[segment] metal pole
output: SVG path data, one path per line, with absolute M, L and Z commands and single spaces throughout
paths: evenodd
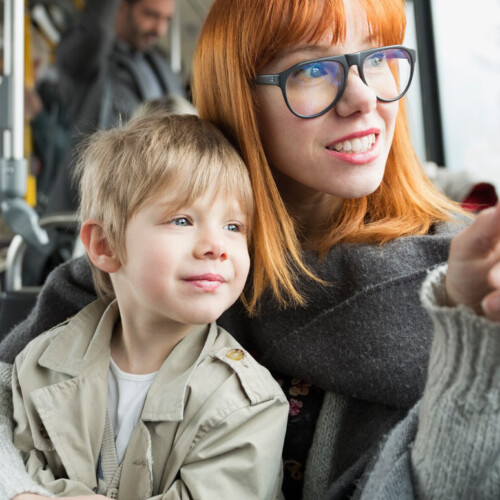
M 11 148 L 11 116 L 12 112 L 11 105 L 10 95 L 9 89 L 10 83 L 10 77 L 12 70 L 12 53 L 11 49 L 12 41 L 12 0 L 4 0 L 4 16 L 3 39 L 3 75 L 2 82 L 4 91 L 3 94 L 6 97 L 2 100 L 2 104 L 5 120 L 2 137 L 2 156 L 9 159 L 12 155 Z
M 175 10 L 173 16 L 171 20 L 170 29 L 170 58 L 171 66 L 172 70 L 176 73 L 180 73 L 182 65 L 181 50 L 181 25 L 180 6 L 180 2 L 177 0 Z
M 4 74 L 0 82 L 0 128 L 3 132 L 3 150 L 0 159 L 0 206 L 3 218 L 13 231 L 23 237 L 27 242 L 39 247 L 47 245 L 49 240 L 46 232 L 38 224 L 38 215 L 24 200 L 27 188 L 27 162 L 24 156 L 24 36 L 25 23 L 24 18 L 25 0 L 4 0 Z
M 418 62 L 420 69 L 420 75 L 422 94 L 422 107 L 425 125 L 424 129 L 426 141 L 426 152 L 427 160 L 433 161 L 442 166 L 446 164 L 445 159 L 441 115 L 436 57 L 434 40 L 433 21 L 430 0 L 415 0 L 414 7 L 417 35 L 417 42 L 419 55 Z
M 0 122 L 0 127 L 3 131 L 3 149 L 0 161 L 0 198 L 24 197 L 26 193 L 27 181 L 27 163 L 24 157 L 24 0 L 4 0 L 4 73 L 1 84 L 0 93 L 0 102 L 3 113 Z
M 11 70 L 12 80 L 12 138 L 11 136 L 12 151 L 11 158 L 18 160 L 24 158 L 24 33 L 25 29 L 24 10 L 24 0 L 10 0 L 13 2 L 12 11 L 12 66 Z

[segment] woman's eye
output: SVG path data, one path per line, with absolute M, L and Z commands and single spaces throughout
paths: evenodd
M 184 217 L 177 217 L 175 218 L 174 218 L 169 221 L 169 224 L 171 224 L 179 226 L 187 226 L 191 225 L 191 224 L 188 218 Z
M 369 63 L 371 67 L 378 67 L 382 66 L 385 62 L 385 57 L 383 53 L 376 53 L 378 54 L 373 54 L 369 59 Z
M 313 79 L 322 77 L 328 74 L 324 64 L 318 63 L 311 64 L 305 65 L 297 69 L 293 76 L 298 78 L 307 79 Z
M 238 224 L 234 223 L 230 223 L 223 227 L 229 231 L 236 232 L 240 232 L 241 230 L 241 226 Z

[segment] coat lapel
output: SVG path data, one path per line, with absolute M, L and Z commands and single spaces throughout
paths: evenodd
M 107 404 L 107 385 L 110 354 L 109 343 L 118 313 L 117 304 L 113 303 L 108 307 L 99 300 L 88 306 L 69 322 L 64 331 L 54 339 L 39 359 L 39 364 L 61 374 L 59 382 L 36 389 L 31 394 L 32 401 L 39 415 L 46 434 L 52 443 L 61 460 L 69 478 L 83 483 L 92 488 L 96 486 L 96 470 L 105 424 Z
M 32 400 L 48 436 L 60 458 L 69 478 L 87 485 L 92 488 L 96 486 L 96 469 L 104 427 L 107 398 L 106 382 L 101 369 L 97 370 L 95 374 L 75 378 L 36 390 L 32 394 Z
M 124 459 L 120 482 L 120 500 L 138 500 L 138 491 L 143 494 L 142 498 L 150 498 L 153 494 L 153 480 L 152 473 L 153 461 L 150 435 L 144 423 L 139 421 L 132 435 L 126 453 L 130 456 Z M 131 454 L 134 456 L 129 460 Z M 168 447 L 168 442 L 164 444 Z

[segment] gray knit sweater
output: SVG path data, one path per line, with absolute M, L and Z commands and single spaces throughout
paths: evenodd
M 463 306 L 447 308 L 444 284 L 446 267 L 442 266 L 432 272 L 425 281 L 421 294 L 422 303 L 432 319 L 435 328 L 427 381 L 423 398 L 393 430 L 376 458 L 374 467 L 365 475 L 354 500 L 408 500 L 416 498 L 431 500 L 493 500 L 500 497 L 500 323 L 491 322 Z

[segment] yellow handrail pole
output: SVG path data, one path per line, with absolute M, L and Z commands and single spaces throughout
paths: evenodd
M 33 139 L 31 125 L 25 112 L 24 125 L 24 156 L 28 162 L 28 167 L 27 186 L 25 199 L 30 206 L 34 207 L 36 204 L 36 179 L 31 170 L 31 166 L 33 150 Z M 24 86 L 27 91 L 34 91 L 35 87 L 35 81 L 32 51 L 32 29 L 30 16 L 27 6 L 27 2 L 25 2 L 24 45 L 24 57 L 25 71 Z

